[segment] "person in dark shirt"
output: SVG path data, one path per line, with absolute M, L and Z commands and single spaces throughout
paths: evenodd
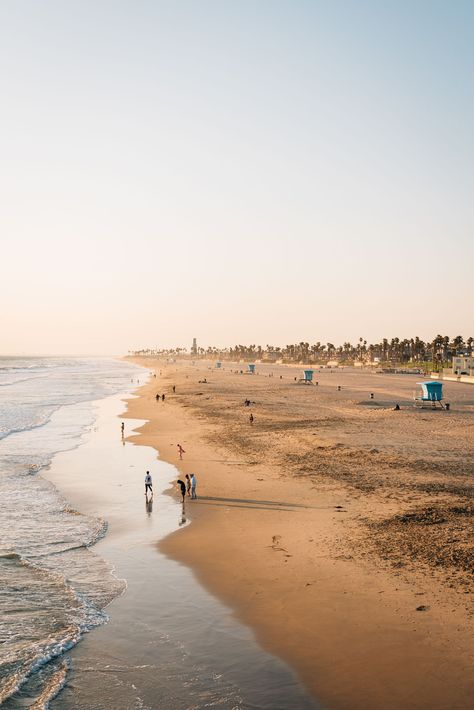
M 184 504 L 186 492 L 186 485 L 182 480 L 178 479 L 177 482 L 177 483 L 180 487 L 181 494 L 182 496 L 182 500 L 183 504 Z

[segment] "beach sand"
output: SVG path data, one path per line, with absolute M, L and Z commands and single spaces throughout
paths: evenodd
M 418 377 L 370 374 L 349 370 L 317 373 L 318 386 L 297 385 L 294 378 L 302 376 L 300 369 L 274 365 L 257 365 L 257 375 L 239 374 L 247 366 L 225 363 L 222 371 L 204 361 L 173 363 L 140 358 L 136 362 L 158 373 L 129 404 L 128 416 L 149 420 L 140 430 L 139 442 L 159 450 L 160 459 L 174 463 L 183 474 L 195 472 L 198 480 L 198 500 L 187 504 L 192 524 L 160 542 L 160 551 L 192 568 L 198 579 L 255 630 L 260 644 L 292 665 L 312 693 L 330 708 L 359 709 L 471 708 L 474 690 L 472 496 L 474 481 L 474 388 L 456 383 L 445 384 L 445 397 L 453 405 L 450 412 L 413 409 L 412 396 Z M 177 443 L 186 449 L 182 462 L 178 458 Z M 165 402 L 154 400 L 157 392 L 166 394 Z M 242 406 L 246 397 L 254 402 L 250 408 Z M 253 426 L 248 422 L 250 410 L 255 418 Z M 397 402 L 402 411 L 392 411 Z
M 96 403 L 98 421 L 78 448 L 57 454 L 45 476 L 54 483 L 77 513 L 96 516 L 108 522 L 107 534 L 88 550 L 90 555 L 99 555 L 114 570 L 115 576 L 125 582 L 124 592 L 107 607 L 108 623 L 93 630 L 59 660 L 65 686 L 49 706 L 53 710 L 129 710 L 134 707 L 143 710 L 214 707 L 224 710 L 247 707 L 271 710 L 276 707 L 320 710 L 321 706 L 313 701 L 289 667 L 257 645 L 251 630 L 239 622 L 226 607 L 200 586 L 189 568 L 168 558 L 157 549 L 157 541 L 186 525 L 186 512 L 175 497 L 163 494 L 178 471 L 171 465 L 158 460 L 154 448 L 134 445 L 137 440 L 132 431 L 144 422 L 128 418 L 125 422 L 126 441 L 121 438 L 119 416 L 125 406 L 119 395 Z M 146 469 L 153 473 L 154 496 L 152 504 L 144 497 L 144 478 Z M 16 710 L 32 703 L 20 696 L 7 706 Z

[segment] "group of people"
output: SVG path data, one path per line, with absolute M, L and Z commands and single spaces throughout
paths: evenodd
M 184 503 L 186 495 L 192 499 L 197 499 L 196 489 L 197 487 L 197 479 L 194 473 L 190 475 L 186 473 L 185 478 L 185 482 L 180 479 L 176 480 L 182 496 L 182 502 Z M 152 477 L 149 471 L 146 471 L 145 480 L 145 495 L 148 499 L 148 493 L 150 493 L 151 499 L 153 496 Z
M 180 479 L 177 480 L 177 484 L 179 487 L 182 497 L 182 502 L 184 503 L 186 495 L 192 499 L 197 499 L 196 489 L 197 485 L 197 480 L 194 473 L 190 475 L 188 474 L 185 475 L 185 482 Z
M 165 394 L 161 394 L 161 396 L 158 392 L 155 396 L 156 401 L 159 402 L 161 398 L 161 401 L 165 401 Z M 173 393 L 177 392 L 176 391 L 176 387 L 174 384 L 172 388 Z M 160 373 L 161 375 L 161 372 Z M 156 375 L 155 376 L 156 378 Z

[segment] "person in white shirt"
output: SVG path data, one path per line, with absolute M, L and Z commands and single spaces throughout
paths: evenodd
M 152 496 L 153 496 L 152 482 L 152 478 L 149 471 L 146 472 L 145 481 L 145 495 L 147 495 L 148 489 L 149 489 Z
M 196 492 L 197 480 L 195 474 L 193 474 L 195 473 L 191 474 L 191 496 L 192 500 L 197 498 Z

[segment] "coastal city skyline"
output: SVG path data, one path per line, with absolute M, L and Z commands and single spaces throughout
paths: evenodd
M 206 342 L 297 342 L 312 332 L 332 343 L 364 337 L 374 342 L 388 333 L 414 333 L 425 339 L 437 332 L 468 333 L 472 321 L 473 185 L 473 5 L 462 1 L 383 4 L 375 2 L 162 2 L 68 2 L 24 0 L 0 6 L 3 111 L 0 120 L 2 210 L 0 220 L 5 255 L 0 264 L 0 293 L 5 309 L 0 354 L 122 354 L 156 337 L 164 348 L 186 343 L 196 329 Z

